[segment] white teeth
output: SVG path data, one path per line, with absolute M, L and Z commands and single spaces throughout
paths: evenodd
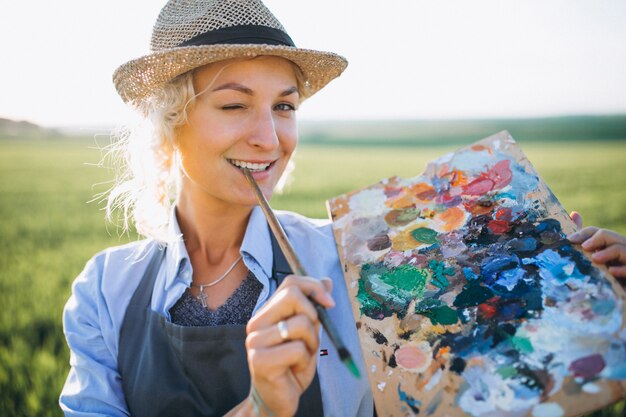
M 258 172 L 266 170 L 271 164 L 272 163 L 264 163 L 260 164 L 247 162 L 245 161 L 235 160 L 229 159 L 229 162 L 234 165 L 240 168 L 246 168 L 250 170 L 251 171 Z

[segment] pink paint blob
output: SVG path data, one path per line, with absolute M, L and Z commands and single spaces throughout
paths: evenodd
M 463 188 L 464 194 L 469 195 L 481 196 L 492 190 L 494 183 L 492 179 L 486 178 L 481 177 L 476 179 L 464 187 Z
M 395 355 L 396 363 L 406 370 L 417 372 L 422 372 L 426 370 L 432 361 L 432 354 L 430 346 L 427 342 L 422 342 L 418 344 L 407 344 L 396 350 Z
M 493 189 L 498 190 L 506 186 L 511 182 L 512 178 L 512 173 L 510 167 L 510 160 L 501 160 L 494 165 L 487 173 L 487 176 L 494 182 Z

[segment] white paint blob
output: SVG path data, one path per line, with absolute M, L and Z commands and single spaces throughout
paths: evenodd
M 564 411 L 560 405 L 556 403 L 544 403 L 534 406 L 532 412 L 532 417 L 561 417 L 564 415 Z

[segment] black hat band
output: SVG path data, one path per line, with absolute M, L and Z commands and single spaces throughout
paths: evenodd
M 258 25 L 240 25 L 238 26 L 232 26 L 209 31 L 198 35 L 178 45 L 179 47 L 222 44 L 257 44 L 280 45 L 295 47 L 295 45 L 291 38 L 283 31 L 270 27 Z

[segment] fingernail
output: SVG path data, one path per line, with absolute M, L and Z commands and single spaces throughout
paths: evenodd
M 585 240 L 587 241 L 583 242 L 581 246 L 586 249 L 587 249 L 591 246 L 591 242 L 589 240 Z
M 326 299 L 329 306 L 329 307 L 333 307 L 335 306 L 335 302 L 331 295 L 327 293 L 325 296 L 325 300 Z
M 579 236 L 580 235 L 576 232 L 574 233 L 573 233 L 568 236 L 567 235 L 568 240 L 574 240 L 578 238 Z

